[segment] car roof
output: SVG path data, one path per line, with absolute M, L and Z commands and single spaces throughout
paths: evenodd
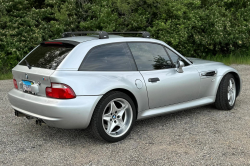
M 80 43 L 93 40 L 106 40 L 104 39 L 99 39 L 99 35 L 91 35 L 89 36 L 81 36 L 67 37 L 56 39 L 54 40 L 60 40 L 60 41 L 64 40 L 78 42 Z M 124 38 L 123 36 L 115 35 L 109 35 L 109 38 Z
M 109 38 L 107 39 L 99 39 L 99 36 L 97 35 L 92 35 L 88 36 L 82 36 L 66 37 L 52 40 L 55 41 L 65 41 L 70 42 L 70 41 L 75 43 L 83 43 L 89 41 L 91 41 L 91 43 L 95 41 L 95 43 L 100 43 L 104 44 L 105 43 L 120 42 L 125 41 L 123 42 L 134 41 L 140 41 L 151 42 L 155 42 L 160 43 L 166 45 L 164 44 L 167 44 L 162 41 L 151 38 L 135 37 L 125 37 L 118 35 L 109 35 Z M 76 45 L 78 44 L 74 44 Z

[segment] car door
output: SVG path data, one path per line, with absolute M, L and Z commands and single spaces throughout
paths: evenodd
M 200 83 L 200 79 L 198 71 L 191 65 L 187 65 L 190 63 L 185 62 L 186 66 L 183 68 L 184 72 L 179 74 L 176 70 L 172 60 L 170 59 L 166 49 L 162 45 L 154 43 L 132 43 L 128 43 L 128 44 L 134 57 L 138 69 L 142 75 L 144 79 L 147 88 L 149 103 L 149 108 L 155 108 L 185 102 L 199 98 Z

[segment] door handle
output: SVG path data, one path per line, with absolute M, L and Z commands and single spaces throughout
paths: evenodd
M 156 82 L 161 80 L 158 78 L 150 78 L 149 77 L 148 82 Z

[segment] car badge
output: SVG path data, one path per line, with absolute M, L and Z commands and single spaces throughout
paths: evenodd
M 117 118 L 115 117 L 117 116 L 113 115 L 113 119 Z
M 28 78 L 28 74 L 25 73 L 25 76 L 27 80 Z

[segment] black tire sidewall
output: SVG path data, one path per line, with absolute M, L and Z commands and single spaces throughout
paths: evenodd
M 234 105 L 230 105 L 228 99 L 228 91 L 229 81 L 232 77 L 234 79 L 235 85 L 236 83 L 235 79 L 233 75 L 229 73 L 230 74 L 225 75 L 222 80 L 220 84 L 218 89 L 216 98 L 216 102 L 215 102 L 217 106 L 215 106 L 219 109 L 224 110 L 232 110 L 230 109 L 234 108 L 236 101 L 236 97 L 235 95 L 235 100 L 233 104 Z

